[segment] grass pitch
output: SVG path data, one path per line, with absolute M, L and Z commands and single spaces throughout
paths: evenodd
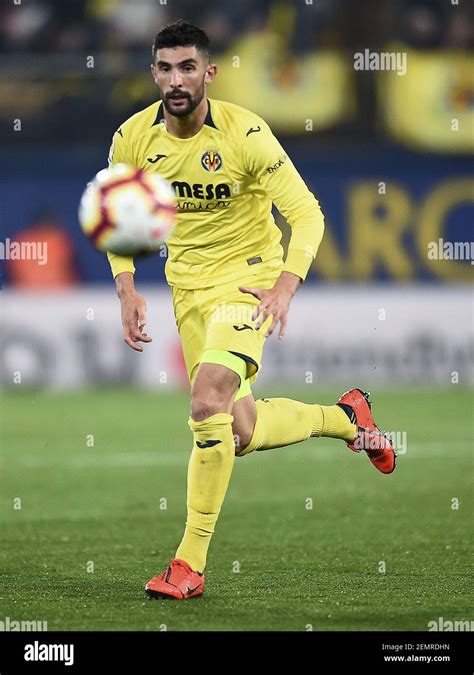
M 209 553 L 204 597 L 186 602 L 148 601 L 142 592 L 145 581 L 162 571 L 178 545 L 185 521 L 186 474 L 191 438 L 187 425 L 188 400 L 185 395 L 167 395 L 115 389 L 69 394 L 23 392 L 3 394 L 1 402 L 1 516 L 3 539 L 1 554 L 0 619 L 48 621 L 48 630 L 427 630 L 429 620 L 471 619 L 469 560 L 473 432 L 472 393 L 453 387 L 445 391 L 373 392 L 375 417 L 380 427 L 407 433 L 407 449 L 391 477 L 379 474 L 364 454 L 351 453 L 340 440 L 312 439 L 294 446 L 257 453 L 236 460 L 233 477 Z M 311 392 L 290 392 L 302 400 L 332 403 L 340 392 Z

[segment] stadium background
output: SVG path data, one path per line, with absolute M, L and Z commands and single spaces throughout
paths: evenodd
M 325 402 L 354 384 L 374 388 L 380 425 L 407 438 L 397 474 L 381 487 L 364 460 L 334 452 L 331 443 L 257 455 L 238 464 L 213 547 L 215 589 L 226 589 L 232 563 L 248 556 L 242 604 L 228 617 L 214 590 L 212 612 L 200 618 L 199 628 L 303 629 L 314 622 L 315 629 L 405 628 L 425 631 L 428 618 L 465 616 L 466 540 L 472 422 L 472 260 L 433 259 L 428 253 L 430 242 L 468 242 L 472 237 L 473 80 L 472 76 L 473 18 L 465 3 L 411 0 L 289 2 L 284 0 L 237 1 L 145 0 L 27 0 L 5 3 L 0 12 L 0 192 L 2 241 L 48 241 L 48 262 L 2 260 L 0 363 L 4 472 L 1 502 L 12 546 L 3 554 L 12 589 L 6 616 L 46 618 L 52 628 L 160 628 L 156 618 L 133 599 L 142 582 L 172 554 L 184 518 L 186 465 L 190 440 L 187 428 L 187 385 L 164 272 L 164 259 L 157 256 L 137 263 L 137 285 L 149 303 L 149 330 L 155 341 L 139 356 L 122 343 L 119 308 L 107 261 L 80 235 L 76 207 L 85 184 L 105 164 L 113 132 L 128 116 L 152 102 L 157 95 L 149 73 L 151 39 L 162 24 L 182 17 L 208 30 L 220 72 L 209 96 L 233 101 L 265 117 L 318 198 L 326 217 L 326 235 L 307 281 L 293 301 L 285 341 L 269 340 L 256 395 L 281 394 Z M 287 604 L 272 605 L 272 583 L 261 580 L 265 554 L 303 575 L 317 563 L 318 577 L 305 600 L 287 577 Z M 400 52 L 407 55 L 407 72 L 353 69 L 355 52 Z M 115 578 L 124 585 L 127 605 L 119 617 L 105 601 Z M 376 566 L 390 551 L 401 572 L 385 586 Z M 313 496 L 318 524 L 302 522 L 291 509 Z M 184 618 L 173 615 L 174 627 L 199 627 L 196 608 Z M 33 573 L 40 600 L 25 596 L 22 581 Z M 275 521 L 288 525 L 283 541 L 267 530 Z M 427 571 L 417 601 L 415 590 L 419 566 Z M 349 577 L 348 558 L 358 561 L 361 577 Z M 79 608 L 67 604 L 68 596 L 91 598 Z M 376 537 L 363 516 L 380 521 Z M 289 228 L 278 218 L 286 243 Z M 168 497 L 169 508 L 162 510 L 159 499 Z M 23 507 L 11 506 L 23 496 Z M 91 560 L 96 573 L 85 570 Z

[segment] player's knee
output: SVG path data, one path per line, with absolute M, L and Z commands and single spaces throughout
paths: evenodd
M 209 364 L 205 363 L 199 370 L 196 378 L 193 384 L 191 396 L 191 415 L 192 419 L 199 421 L 218 413 L 231 413 L 233 405 L 234 398 L 239 386 L 239 376 L 231 370 L 220 365 Z
M 232 404 L 229 400 L 229 396 L 222 392 L 215 390 L 211 390 L 206 392 L 195 391 L 191 398 L 191 416 L 193 420 L 200 421 L 215 414 L 225 412 L 229 412 Z

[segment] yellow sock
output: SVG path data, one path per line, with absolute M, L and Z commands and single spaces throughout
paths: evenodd
M 195 421 L 190 418 L 188 423 L 193 433 L 194 439 L 193 448 L 188 467 L 187 521 L 184 535 L 175 557 L 187 562 L 193 570 L 201 572 L 205 569 L 207 552 L 210 542 L 227 489 L 234 463 L 235 451 L 232 428 L 233 416 L 225 413 L 220 413 L 211 416 L 202 421 Z
M 354 440 L 356 435 L 357 429 L 356 425 L 350 422 L 349 418 L 342 408 L 337 405 L 327 406 L 317 405 L 313 406 L 316 408 L 317 422 L 316 426 L 311 435 L 315 436 L 330 437 L 340 439 L 349 442 Z
M 322 406 L 318 404 L 307 404 L 290 399 L 282 398 L 256 400 L 257 414 L 257 419 L 252 438 L 249 444 L 238 456 L 243 456 L 255 450 L 264 450 L 289 445 L 303 441 L 312 436 L 318 436 L 338 438 L 347 441 L 352 441 L 356 434 L 356 426 L 352 424 L 344 411 L 338 405 L 328 406 Z

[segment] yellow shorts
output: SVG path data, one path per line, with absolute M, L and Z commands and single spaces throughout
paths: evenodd
M 251 317 L 260 301 L 251 294 L 240 292 L 239 286 L 253 287 L 267 289 L 273 287 L 280 274 L 280 269 L 266 274 L 253 275 L 221 285 L 195 290 L 172 287 L 173 308 L 180 337 L 187 371 L 190 383 L 194 380 L 204 351 L 210 349 L 229 351 L 242 357 L 247 362 L 247 380 L 241 383 L 240 389 L 236 396 L 236 400 L 250 392 L 250 384 L 255 381 L 261 363 L 266 330 L 271 322 L 271 317 L 256 331 Z

